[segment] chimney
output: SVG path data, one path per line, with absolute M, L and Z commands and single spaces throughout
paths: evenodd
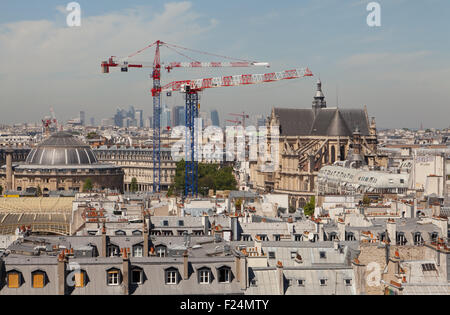
M 388 219 L 387 224 L 387 232 L 389 240 L 392 244 L 396 244 L 396 225 L 395 220 L 391 219 Z
M 67 259 L 64 253 L 64 251 L 62 251 L 58 256 L 57 272 L 58 286 L 58 295 L 66 295 L 67 291 L 66 281 Z
M 240 256 L 235 256 L 235 262 L 236 276 L 237 282 L 240 282 L 241 281 L 240 270 Z
M 387 242 L 385 244 L 385 257 L 386 267 L 389 263 L 390 255 L 390 244 L 391 243 Z
M 149 255 L 149 232 L 144 220 L 144 227 L 143 232 L 144 244 L 143 249 L 144 253 L 144 257 L 148 257 Z
M 231 223 L 232 241 L 238 241 L 240 240 L 239 225 L 239 220 L 237 216 L 230 216 Z
M 345 222 L 342 218 L 338 218 L 338 237 L 340 241 L 345 241 Z
M 105 224 L 103 224 L 102 231 L 102 256 L 100 257 L 107 257 L 107 242 L 108 242 L 106 233 L 106 229 Z
M 12 175 L 13 174 L 12 167 L 12 150 L 7 150 L 6 153 L 6 190 L 9 191 L 13 190 L 13 186 Z
M 122 291 L 123 295 L 129 295 L 129 288 L 130 283 L 129 279 L 130 265 L 130 261 L 128 255 L 128 251 L 126 251 L 130 249 L 124 248 L 123 251 L 123 261 L 122 274 L 123 278 L 122 283 Z
M 207 214 L 204 214 L 202 218 L 202 222 L 204 229 L 204 236 L 209 235 L 210 224 L 209 217 Z
M 183 255 L 183 278 L 184 280 L 188 280 L 189 278 L 189 268 L 188 255 L 188 251 L 186 250 Z
M 278 279 L 279 294 L 282 295 L 284 295 L 285 291 L 284 290 L 284 280 L 283 265 L 281 261 L 278 261 L 276 267 L 277 267 Z
M 317 227 L 317 233 L 318 231 L 319 240 L 318 238 L 319 242 L 325 241 L 324 240 L 324 231 L 323 224 L 319 218 L 316 223 Z

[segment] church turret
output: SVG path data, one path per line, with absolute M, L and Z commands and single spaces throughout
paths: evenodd
M 313 104 L 312 106 L 315 111 L 316 109 L 316 111 L 322 108 L 326 108 L 327 107 L 326 104 L 325 97 L 322 91 L 322 84 L 320 80 L 318 80 L 317 85 L 317 89 L 316 93 L 314 97 Z

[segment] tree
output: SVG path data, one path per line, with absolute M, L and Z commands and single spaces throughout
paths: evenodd
M 304 210 L 304 214 L 308 216 L 310 216 L 314 215 L 315 207 L 315 196 L 312 196 L 309 202 L 305 205 Z
M 95 132 L 89 132 L 87 136 L 87 139 L 94 139 L 99 138 L 99 135 Z
M 87 178 L 84 183 L 83 188 L 83 192 L 85 192 L 92 191 L 93 187 L 92 180 L 89 178 Z
M 217 190 L 236 190 L 237 186 L 236 180 L 233 174 L 233 169 L 230 167 L 221 167 L 217 164 L 205 164 L 199 163 L 199 180 L 198 185 L 199 193 L 206 195 L 210 189 Z M 183 160 L 177 163 L 177 167 L 175 177 L 175 184 L 168 190 L 171 195 L 175 192 L 184 192 L 185 188 L 185 161 Z
M 3 188 L 0 184 L 0 196 L 3 192 Z
M 37 187 L 37 189 L 36 193 L 38 197 L 42 196 L 42 190 L 39 184 Z
M 243 210 L 241 209 L 243 201 L 243 200 L 239 198 L 239 200 L 238 198 L 235 202 L 235 206 L 236 210 Z
M 368 206 L 370 205 L 371 201 L 371 200 L 367 194 L 365 194 L 362 201 L 363 201 L 363 205 Z
M 137 180 L 134 176 L 131 181 L 130 187 L 130 191 L 134 193 L 138 191 L 138 185 Z

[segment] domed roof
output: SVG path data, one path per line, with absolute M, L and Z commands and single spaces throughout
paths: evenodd
M 72 134 L 65 132 L 58 132 L 42 142 L 35 148 L 31 150 L 26 160 L 26 164 L 37 165 L 85 165 L 96 164 L 97 160 L 89 145 L 86 144 L 76 138 Z

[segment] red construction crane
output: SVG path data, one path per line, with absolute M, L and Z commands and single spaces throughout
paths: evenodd
M 244 129 L 246 127 L 245 120 L 248 119 L 249 119 L 249 115 L 245 114 L 245 112 L 244 112 L 241 114 L 230 113 L 229 115 L 234 116 L 241 117 L 242 121 L 242 125 Z
M 186 129 L 188 129 L 186 133 L 187 144 L 189 144 L 189 148 L 184 148 L 187 154 L 186 161 L 185 196 L 196 196 L 198 192 L 198 161 L 195 136 L 195 124 L 194 120 L 198 117 L 199 98 L 197 94 L 205 89 L 221 87 L 226 87 L 248 85 L 274 82 L 284 80 L 296 79 L 306 77 L 313 76 L 312 72 L 307 68 L 305 69 L 297 69 L 280 72 L 275 72 L 263 74 L 249 74 L 199 79 L 195 80 L 175 81 L 161 88 L 161 91 L 169 92 L 180 91 L 186 95 Z
M 241 125 L 242 125 L 242 122 L 237 120 L 226 120 L 226 122 L 230 122 L 235 124 L 236 126 Z
M 211 68 L 234 67 L 255 67 L 260 66 L 269 67 L 269 63 L 237 59 L 187 48 L 163 42 L 159 40 L 124 58 L 111 57 L 101 64 L 103 73 L 109 73 L 111 68 L 120 68 L 122 72 L 127 72 L 131 68 L 152 68 L 153 87 L 151 91 L 153 98 L 153 115 L 154 119 L 153 134 L 153 141 L 154 167 L 153 171 L 154 181 L 154 191 L 160 191 L 161 159 L 161 132 L 160 128 L 161 98 L 161 93 L 166 92 L 169 97 L 173 91 L 180 91 L 186 94 L 186 121 L 187 137 L 190 148 L 186 148 L 185 187 L 185 195 L 198 195 L 198 163 L 196 159 L 194 121 L 198 117 L 199 101 L 198 93 L 204 89 L 220 87 L 226 87 L 264 83 L 300 78 L 313 75 L 309 69 L 297 69 L 280 72 L 275 72 L 264 74 L 250 74 L 209 78 L 194 80 L 176 81 L 161 87 L 161 68 L 170 71 L 177 68 Z M 162 63 L 160 57 L 160 47 L 165 47 L 186 58 L 192 62 L 180 62 Z M 200 62 L 179 51 L 180 50 L 227 59 L 227 62 Z M 155 57 L 153 63 L 147 62 L 130 62 L 130 59 L 152 47 L 156 48 Z
M 218 55 L 163 42 L 159 40 L 124 58 L 110 57 L 107 61 L 103 61 L 101 65 L 103 73 L 109 73 L 111 68 L 120 68 L 122 72 L 128 72 L 128 68 L 152 68 L 153 87 L 151 91 L 153 98 L 153 117 L 154 121 L 153 126 L 153 181 L 154 179 L 153 192 L 161 192 L 161 130 L 160 125 L 161 103 L 161 69 L 165 69 L 169 72 L 176 68 L 212 68 L 235 67 L 255 67 L 260 66 L 269 67 L 269 63 L 244 60 Z M 191 62 L 173 62 L 165 64 L 161 62 L 160 51 L 160 47 L 165 47 L 178 54 L 191 60 Z M 226 62 L 200 62 L 188 56 L 179 50 L 187 51 L 193 53 L 217 57 L 230 60 Z M 140 54 L 146 50 L 153 47 L 157 48 L 153 62 L 141 62 L 135 61 L 131 62 L 130 59 Z M 191 117 L 186 115 L 186 126 L 191 127 L 190 123 Z M 186 177 L 188 177 L 188 167 L 186 167 Z M 169 97 L 171 92 L 167 91 Z M 192 111 L 185 110 L 187 113 Z

